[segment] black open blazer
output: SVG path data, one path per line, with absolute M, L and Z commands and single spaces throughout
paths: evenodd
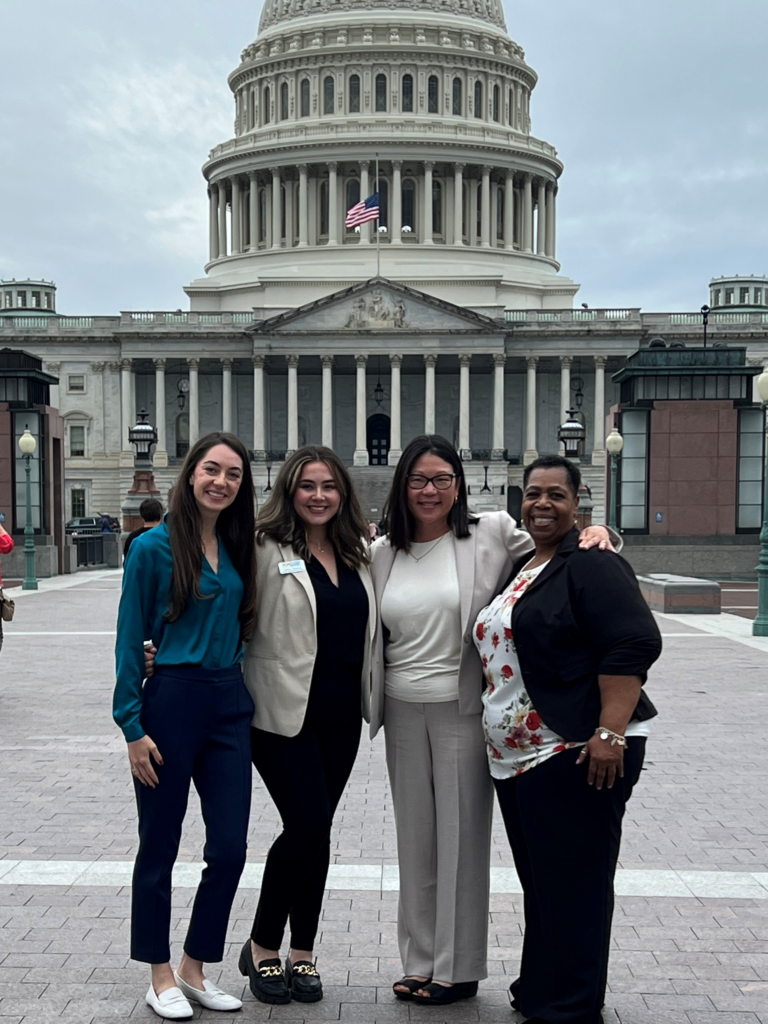
M 593 549 L 579 550 L 579 532 L 574 528 L 562 539 L 554 556 L 515 605 L 512 617 L 512 630 L 525 686 L 538 713 L 549 728 L 568 741 L 583 741 L 591 737 L 599 724 L 601 703 L 598 675 L 638 675 L 644 683 L 649 669 L 661 653 L 661 637 L 651 611 L 641 594 L 632 567 L 620 556 Z M 648 697 L 642 691 L 632 720 L 647 720 L 658 713 Z M 530 558 L 530 553 L 516 562 L 504 590 Z

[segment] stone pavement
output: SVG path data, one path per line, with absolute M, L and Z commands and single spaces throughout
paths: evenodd
M 154 1018 L 142 1000 L 148 983 L 146 968 L 127 957 L 130 863 L 136 848 L 135 811 L 122 740 L 110 720 L 115 612 L 119 593 L 119 572 L 97 572 L 44 584 L 39 593 L 22 593 L 0 657 L 0 1024 L 39 1024 L 57 1020 L 87 1024 Z M 605 1021 L 618 1024 L 768 1024 L 768 749 L 764 741 L 768 687 L 768 641 L 751 639 L 748 620 L 725 614 L 719 617 L 660 616 L 666 650 L 647 685 L 662 714 L 650 742 L 647 766 L 627 813 Z M 521 943 L 522 904 L 509 850 L 499 821 L 495 822 L 490 940 L 491 973 L 477 998 L 440 1012 L 395 1001 L 389 988 L 400 972 L 395 933 L 397 872 L 393 822 L 380 738 L 372 745 L 364 738 L 355 771 L 339 811 L 333 835 L 333 865 L 317 949 L 327 996 L 321 1004 L 269 1008 L 253 1001 L 236 968 L 237 950 L 246 938 L 258 896 L 259 867 L 279 825 L 260 780 L 255 779 L 249 862 L 234 910 L 226 959 L 209 973 L 227 989 L 246 994 L 244 1012 L 233 1016 L 202 1013 L 209 1020 L 301 1022 L 522 1021 L 508 1006 L 506 990 L 516 972 Z M 202 846 L 201 821 L 193 798 L 182 845 L 174 899 L 173 948 L 181 948 Z M 579 922 L 563 922 L 578 942 Z

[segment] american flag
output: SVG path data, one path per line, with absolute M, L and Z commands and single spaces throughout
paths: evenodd
M 379 194 L 377 192 L 363 201 L 361 201 L 348 210 L 345 223 L 347 228 L 351 228 L 370 221 L 378 219 L 379 215 Z

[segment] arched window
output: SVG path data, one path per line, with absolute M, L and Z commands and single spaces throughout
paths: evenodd
M 387 112 L 387 78 L 385 74 L 381 73 L 376 76 L 375 83 L 375 110 L 378 112 Z
M 413 112 L 413 76 L 410 74 L 405 74 L 402 80 L 402 112 Z
M 380 178 L 378 182 L 379 200 L 379 226 L 388 229 L 389 225 L 388 216 L 388 180 Z
M 357 178 L 348 180 L 346 187 L 346 209 L 347 211 L 360 202 L 360 182 Z M 354 232 L 354 229 L 345 228 L 347 232 Z
M 264 90 L 263 117 L 263 123 L 266 124 L 270 122 L 270 113 L 271 99 L 269 86 L 266 86 Z
M 505 200 L 503 187 L 499 186 L 497 189 L 496 200 L 496 238 L 502 242 L 504 238 L 504 200 Z
M 289 115 L 289 98 L 288 83 L 282 82 L 280 89 L 280 120 L 287 120 Z
M 320 183 L 320 213 L 319 217 L 320 223 L 320 236 L 327 236 L 329 232 L 329 182 L 325 180 Z
M 402 220 L 403 228 L 408 227 L 411 232 L 415 231 L 416 219 L 416 185 L 413 179 L 408 178 L 403 180 L 401 188 L 401 200 Z
M 474 114 L 476 118 L 483 118 L 483 87 L 481 81 L 476 81 L 474 88 Z
M 442 235 L 443 231 L 442 224 L 443 205 L 442 200 L 442 184 L 439 180 L 433 179 L 432 188 L 432 229 L 433 235 Z
M 256 94 L 254 90 L 249 90 L 247 95 L 248 101 L 248 129 L 251 130 L 255 127 L 255 116 Z
M 498 123 L 500 120 L 500 90 L 498 85 L 494 85 L 493 92 L 493 120 Z
M 438 78 L 432 74 L 428 80 L 428 113 L 438 113 Z
M 267 194 L 266 189 L 262 188 L 259 192 L 259 242 L 265 242 L 267 237 Z
M 482 237 L 482 182 L 477 182 L 476 187 L 476 236 L 478 240 Z
M 510 126 L 514 126 L 513 114 L 514 112 L 513 93 L 513 89 L 510 87 L 508 94 L 509 109 L 508 118 Z
M 324 104 L 324 114 L 334 114 L 334 100 L 335 94 L 333 77 L 329 75 L 325 77 L 323 86 Z
M 460 78 L 454 78 L 452 86 L 452 114 L 461 116 L 462 112 L 463 103 L 462 90 L 462 82 Z
M 352 113 L 360 112 L 360 76 L 356 74 L 352 74 L 349 80 L 349 111 Z
M 287 195 L 285 186 L 281 184 L 280 191 L 280 195 L 279 199 L 280 205 L 280 232 L 281 238 L 286 238 L 287 204 Z
M 310 84 L 309 79 L 305 78 L 301 80 L 300 87 L 300 117 L 308 117 L 310 113 Z

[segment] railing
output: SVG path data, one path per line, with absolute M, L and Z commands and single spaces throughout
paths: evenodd
M 509 322 L 523 322 L 528 320 L 528 310 L 506 310 L 504 316 L 505 320 Z
M 100 565 L 104 564 L 104 549 L 103 534 L 87 536 L 77 536 L 73 537 L 73 541 L 76 545 L 77 549 L 77 566 Z
M 254 321 L 254 315 L 251 313 L 232 313 L 232 322 L 237 324 L 250 323 Z
M 65 329 L 85 329 L 93 327 L 94 317 L 61 317 L 58 321 L 58 327 Z
M 628 309 L 620 309 L 616 310 L 605 310 L 604 315 L 606 320 L 626 320 L 631 318 L 632 310 Z
M 702 325 L 702 318 L 701 314 L 691 313 L 674 313 L 669 315 L 669 321 L 670 325 Z
M 715 322 L 719 324 L 738 324 L 749 323 L 751 319 L 751 314 L 748 312 L 736 312 L 732 313 L 719 313 L 715 314 Z
M 47 328 L 51 322 L 51 318 L 36 316 L 19 316 L 11 318 L 14 328 L 25 329 L 30 329 Z
M 581 310 L 573 310 L 572 319 L 575 321 L 594 321 L 597 317 L 597 310 Z

